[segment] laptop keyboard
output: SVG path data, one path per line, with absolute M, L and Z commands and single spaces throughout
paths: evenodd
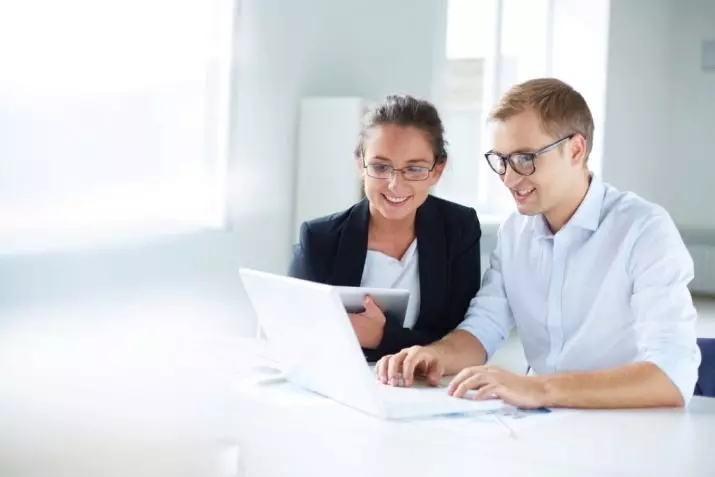
M 488 411 L 503 407 L 504 403 L 498 400 L 476 401 L 448 396 L 446 387 L 396 387 L 385 385 L 379 385 L 379 394 L 389 414 L 399 415 L 404 414 L 426 415 L 456 412 Z
M 420 387 L 397 387 L 386 385 L 380 385 L 379 392 L 382 399 L 386 402 L 412 403 L 423 402 L 432 402 L 456 399 L 447 394 L 447 387 L 434 388 Z

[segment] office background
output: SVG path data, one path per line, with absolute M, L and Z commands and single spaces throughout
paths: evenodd
M 510 84 L 535 76 L 558 76 L 583 92 L 594 113 L 597 133 L 590 167 L 606 181 L 663 205 L 673 216 L 695 260 L 699 334 L 715 336 L 715 224 L 711 198 L 715 161 L 711 139 L 715 126 L 715 0 L 89 0 L 0 2 L 0 414 L 0 470 L 33 463 L 23 441 L 51 451 L 52 437 L 69 428 L 79 436 L 110 434 L 125 442 L 148 433 L 162 440 L 190 421 L 220 423 L 231 417 L 214 412 L 237 335 L 252 336 L 256 325 L 239 280 L 238 267 L 245 266 L 276 272 L 285 272 L 299 221 L 318 212 L 343 208 L 359 194 L 351 157 L 359 110 L 366 104 L 396 91 L 434 100 L 444 117 L 451 153 L 446 173 L 434 193 L 476 207 L 483 224 L 482 254 L 492 250 L 499 221 L 514 208 L 480 154 L 489 147 L 483 121 L 486 110 Z M 70 468 L 80 456 L 108 466 L 91 441 L 84 447 L 42 461 L 54 470 L 56 461 Z M 516 370 L 525 364 L 515 339 L 499 359 Z M 341 178 L 341 183 L 325 181 L 324 176 Z
M 127 185 L 112 202 L 100 202 L 96 191 L 110 186 L 111 175 L 81 174 L 72 187 L 81 203 L 97 203 L 95 214 L 71 234 L 72 220 L 57 220 L 53 227 L 3 227 L 0 251 L 0 309 L 9 310 L 31 304 L 91 300 L 107 295 L 149 293 L 154 289 L 206 298 L 224 312 L 219 325 L 249 333 L 252 323 L 237 319 L 245 310 L 236 269 L 243 265 L 279 272 L 285 269 L 295 236 L 301 100 L 310 97 L 347 97 L 374 100 L 392 92 L 407 92 L 436 101 L 444 115 L 452 154 L 445 180 L 435 193 L 475 206 L 485 222 L 484 254 L 493 247 L 493 230 L 510 207 L 482 162 L 481 120 L 485 103 L 518 79 L 545 74 L 559 76 L 584 92 L 594 111 L 597 127 L 592 167 L 607 181 L 664 205 L 673 216 L 696 259 L 696 287 L 715 293 L 715 216 L 708 204 L 715 167 L 710 139 L 715 126 L 715 78 L 706 42 L 715 38 L 715 2 L 707 0 L 519 1 L 418 0 L 407 6 L 398 0 L 334 1 L 324 0 L 229 0 L 213 3 L 216 31 L 209 57 L 217 93 L 196 99 L 224 98 L 212 117 L 227 128 L 212 135 L 216 147 L 190 157 L 170 150 L 157 165 L 149 157 L 131 162 L 147 139 L 127 133 L 124 154 L 94 154 L 102 149 L 102 135 L 86 128 L 95 148 L 81 148 L 82 141 L 56 141 L 46 157 L 36 151 L 50 128 L 21 123 L 0 133 L 0 162 L 6 171 L 21 170 L 24 154 L 30 150 L 36 160 L 27 175 L 5 175 L 1 205 L 5 211 L 23 206 L 55 182 L 83 170 L 105 169 L 127 172 Z M 176 190 L 163 196 L 166 204 L 132 224 L 131 214 L 151 207 L 135 200 L 131 208 L 119 209 L 116 204 L 135 198 L 159 194 L 157 185 L 175 180 Z M 162 149 L 184 131 L 203 127 L 200 122 L 167 123 Z M 208 176 L 204 188 L 220 196 L 205 201 L 194 184 L 180 179 Z M 44 183 L 18 180 L 49 169 L 55 174 Z M 127 125 L 146 112 L 138 107 L 116 123 Z M 172 50 L 163 43 L 152 54 L 187 50 L 186 39 Z M 200 65 L 201 51 L 191 50 L 195 57 L 175 71 Z M 344 155 L 333 159 L 349 164 L 352 144 L 344 144 Z M 130 88 L 116 95 L 118 104 L 130 104 Z M 196 105 L 179 104 L 174 112 L 184 114 Z M 17 123 L 17 116 L 5 113 L 4 124 Z M 150 43 L 156 25 L 148 24 L 146 39 Z M 9 82 L 4 91 L 7 104 L 13 91 Z M 335 198 L 335 209 L 344 206 L 345 198 Z M 331 196 L 322 196 L 325 207 L 332 207 Z M 186 162 L 172 169 L 172 157 Z M 130 183 L 133 177 L 150 177 L 144 182 Z M 113 63 L 107 60 L 94 65 L 94 70 Z M 155 76 L 173 71 L 170 64 Z M 42 96 L 24 96 L 40 103 Z M 113 216 L 127 219 L 114 225 Z M 129 2 L 124 9 L 141 8 Z M 164 14 L 158 7 L 153 20 Z M 20 111 L 30 116 L 32 107 Z

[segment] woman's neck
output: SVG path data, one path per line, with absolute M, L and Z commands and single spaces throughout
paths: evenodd
M 370 206 L 370 222 L 369 224 L 370 230 L 373 234 L 381 236 L 394 236 L 396 235 L 401 237 L 408 236 L 414 236 L 415 220 L 415 215 L 414 213 L 403 219 L 398 220 L 388 219 L 381 215 L 379 211 Z
M 399 220 L 392 220 L 384 218 L 378 211 L 371 209 L 368 233 L 368 249 L 378 251 L 398 259 L 402 257 L 411 244 L 415 237 L 415 215 Z

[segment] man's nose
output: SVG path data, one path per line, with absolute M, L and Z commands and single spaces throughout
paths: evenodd
M 519 174 L 512 169 L 511 165 L 507 163 L 506 166 L 505 172 L 502 176 L 502 182 L 510 189 L 515 187 L 521 180 L 523 176 Z

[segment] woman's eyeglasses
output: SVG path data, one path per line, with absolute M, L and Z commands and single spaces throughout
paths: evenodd
M 436 163 L 431 167 L 421 166 L 407 166 L 403 168 L 395 168 L 389 164 L 377 163 L 364 164 L 364 168 L 365 168 L 369 177 L 380 179 L 392 179 L 393 175 L 399 172 L 406 181 L 422 181 L 427 179 L 434 168 Z

